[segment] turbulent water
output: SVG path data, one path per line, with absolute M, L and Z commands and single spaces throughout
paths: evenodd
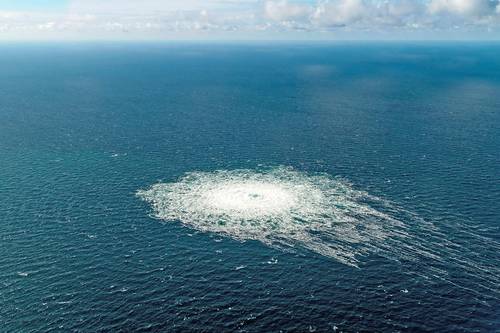
M 239 240 L 255 239 L 270 245 L 291 247 L 299 245 L 351 265 L 356 265 L 357 256 L 369 251 L 376 251 L 387 247 L 385 243 L 390 242 L 390 238 L 406 237 L 403 223 L 371 206 L 370 202 L 384 205 L 383 201 L 364 192 L 353 189 L 347 182 L 324 175 L 308 175 L 289 168 L 281 167 L 264 171 L 241 170 L 225 171 L 218 171 L 211 173 L 195 172 L 189 173 L 175 183 L 160 183 L 145 191 L 141 191 L 137 194 L 153 205 L 156 217 L 166 220 L 177 220 L 197 230 L 224 234 Z M 391 252 L 396 254 L 399 249 L 394 248 Z
M 477 288 L 500 295 L 500 267 L 483 266 L 461 254 L 466 248 L 452 242 L 432 224 L 382 199 L 353 188 L 346 180 L 332 177 L 326 174 L 309 174 L 284 167 L 255 170 L 220 170 L 213 172 L 189 172 L 177 182 L 155 184 L 150 189 L 138 191 L 138 195 L 154 207 L 154 216 L 160 219 L 173 222 L 178 221 L 196 230 L 222 234 L 238 240 L 257 240 L 265 244 L 288 251 L 297 246 L 308 249 L 356 268 L 361 256 L 372 254 L 377 254 L 393 260 L 424 261 L 433 266 L 444 260 L 462 270 L 481 276 L 484 281 Z M 421 276 L 446 279 L 446 273 L 432 266 L 419 272 Z M 489 246 L 500 252 L 500 244 L 489 239 Z M 454 228 L 463 229 L 467 227 L 459 225 Z
M 246 45 L 170 44 L 0 44 L 0 332 L 192 332 L 327 332 L 496 332 L 500 326 L 500 153 L 500 46 L 495 44 L 250 44 Z

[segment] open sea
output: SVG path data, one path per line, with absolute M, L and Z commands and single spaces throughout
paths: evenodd
M 464 43 L 246 43 L 1 43 L 0 48 L 0 332 L 500 332 L 500 44 Z

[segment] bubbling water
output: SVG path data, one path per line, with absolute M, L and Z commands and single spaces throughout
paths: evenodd
M 338 260 L 346 264 L 357 266 L 359 256 L 371 252 L 378 252 L 387 247 L 386 241 L 405 238 L 407 234 L 404 224 L 397 219 L 375 208 L 386 205 L 383 200 L 353 188 L 347 181 L 324 174 L 316 174 L 312 175 L 284 167 L 262 170 L 221 170 L 213 172 L 190 172 L 175 182 L 157 184 L 146 190 L 139 191 L 137 195 L 153 205 L 155 217 L 168 221 L 178 221 L 196 230 L 222 234 L 238 240 L 257 240 L 268 245 L 285 249 L 290 249 L 299 246 Z
M 203 193 L 202 198 L 204 204 L 227 214 L 236 214 L 250 218 L 255 218 L 268 215 L 281 214 L 285 213 L 298 203 L 296 195 L 284 186 L 277 184 L 254 181 L 248 181 L 244 182 L 227 182 L 213 188 Z
M 387 201 L 357 189 L 345 180 L 325 174 L 310 174 L 285 167 L 271 169 L 253 170 L 222 170 L 211 172 L 189 172 L 175 182 L 155 184 L 148 189 L 138 191 L 138 196 L 151 204 L 154 211 L 152 216 L 165 221 L 174 222 L 179 221 L 186 226 L 196 230 L 224 235 L 240 241 L 255 240 L 279 249 L 293 251 L 303 248 L 352 266 L 358 266 L 362 257 L 374 254 L 399 262 L 409 262 L 416 275 L 428 279 L 438 278 L 458 286 L 457 282 L 449 279 L 448 269 L 458 270 L 481 281 L 475 285 L 476 292 L 486 295 L 500 295 L 500 269 L 479 261 L 480 256 L 452 240 L 436 226 Z M 473 239 L 500 251 L 500 244 L 492 239 L 477 234 L 466 224 L 455 221 L 449 226 L 455 235 L 460 235 L 469 240 Z

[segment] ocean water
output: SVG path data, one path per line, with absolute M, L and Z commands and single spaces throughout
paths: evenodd
M 475 43 L 393 44 L 248 44 L 118 43 L 10 44 L 0 44 L 0 332 L 191 332 L 315 332 L 499 332 L 500 322 L 500 45 Z

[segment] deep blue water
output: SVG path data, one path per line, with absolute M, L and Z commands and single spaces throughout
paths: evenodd
M 500 332 L 500 56 L 500 44 L 273 44 L 67 44 L 0 44 L 0 332 L 214 331 L 271 332 L 283 331 L 452 332 Z M 358 269 L 307 250 L 282 251 L 255 241 L 242 242 L 219 235 L 195 231 L 179 223 L 151 219 L 151 207 L 136 196 L 136 192 L 159 181 L 173 182 L 187 172 L 259 168 L 263 166 L 288 166 L 305 173 L 322 172 L 348 180 L 355 188 L 388 200 L 435 226 L 437 237 L 426 244 L 441 257 L 439 261 L 405 261 L 371 253 L 361 258 Z M 416 219 L 403 221 L 413 228 Z

